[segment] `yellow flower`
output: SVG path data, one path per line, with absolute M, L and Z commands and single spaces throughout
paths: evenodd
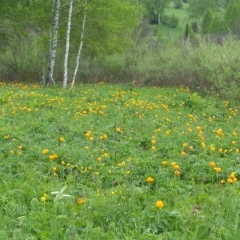
M 176 176 L 180 176 L 181 172 L 179 170 L 175 170 L 174 173 Z
M 237 177 L 233 178 L 233 182 L 237 182 L 237 178 L 235 178 Z
M 170 135 L 171 133 L 170 129 L 169 131 L 168 129 L 166 132 L 166 135 Z
M 211 151 L 215 151 L 215 149 L 214 145 L 211 145 L 210 148 Z
M 223 184 L 225 183 L 225 180 L 221 180 L 220 183 Z
M 54 160 L 55 159 L 53 155 L 50 155 L 49 158 L 50 160 Z
M 188 145 L 188 143 L 183 143 L 183 147 L 187 147 Z
M 50 160 L 54 160 L 58 158 L 58 155 L 56 154 L 52 154 L 54 155 L 50 155 L 49 158 Z
M 90 137 L 91 135 L 91 131 L 87 131 L 85 134 L 86 137 Z
M 98 157 L 97 160 L 98 162 L 102 162 L 102 158 L 100 157 Z
M 152 146 L 151 148 L 154 152 L 156 150 L 156 146 Z
M 55 173 L 57 171 L 57 167 L 53 167 L 52 169 Z
M 155 182 L 153 181 L 155 180 L 151 177 L 149 177 L 145 180 L 149 183 Z
M 104 138 L 105 140 L 108 139 L 108 135 L 106 134 L 104 134 L 103 136 L 103 140 Z
M 175 162 L 171 162 L 171 166 L 173 167 L 177 164 Z
M 46 154 L 50 151 L 48 149 L 44 149 L 43 151 L 42 149 L 42 154 Z
M 218 150 L 219 153 L 222 153 L 223 151 L 222 147 L 221 149 L 220 147 Z
M 214 170 L 218 173 L 222 172 L 221 168 L 217 167 L 215 167 Z
M 64 142 L 65 141 L 64 137 L 60 137 L 59 140 L 59 142 Z
M 230 178 L 233 179 L 235 178 L 235 172 L 233 172 L 230 174 Z
M 177 165 L 175 165 L 172 167 L 176 170 L 179 170 L 180 168 L 180 166 L 176 164 Z
M 181 154 L 181 156 L 186 156 L 186 152 L 182 151 Z
M 18 149 L 21 150 L 24 148 L 22 146 L 18 146 Z
M 154 139 L 150 142 L 154 145 L 156 144 L 156 140 Z
M 122 132 L 121 131 L 121 128 L 118 127 L 114 130 L 118 133 Z
M 215 167 L 216 165 L 216 163 L 214 162 L 209 162 L 209 166 L 211 167 Z
M 162 209 L 164 206 L 164 202 L 160 200 L 158 200 L 158 202 L 157 200 L 155 204 L 157 208 Z
M 78 199 L 77 200 L 77 204 L 81 205 L 85 203 L 85 200 L 80 198 Z
M 4 137 L 4 139 L 9 139 L 10 137 L 10 135 L 6 134 Z
M 233 179 L 229 178 L 228 177 L 227 181 L 230 185 L 231 184 L 233 183 Z
M 199 126 L 198 126 L 195 128 L 199 131 L 201 131 L 201 127 Z
M 167 161 L 162 161 L 162 163 L 160 163 L 164 166 L 167 166 Z
M 216 132 L 216 135 L 220 137 L 224 136 L 223 131 L 222 129 L 218 129 Z
M 189 146 L 189 150 L 191 151 L 195 148 L 193 146 Z
M 40 198 L 41 202 L 45 202 L 47 198 L 43 196 L 42 198 L 41 196 L 41 200 Z
M 40 197 L 41 202 L 45 202 L 47 200 L 48 196 L 45 192 L 41 198 Z

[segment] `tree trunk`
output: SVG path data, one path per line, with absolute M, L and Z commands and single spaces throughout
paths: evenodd
M 75 83 L 77 73 L 78 71 L 80 60 L 83 44 L 84 36 L 84 32 L 86 23 L 87 11 L 88 4 L 88 0 L 85 0 L 85 8 L 83 20 L 82 26 L 82 30 L 81 35 L 79 48 L 76 60 L 76 64 L 73 76 L 72 82 L 71 84 L 73 88 Z
M 158 15 L 158 19 L 157 20 L 159 26 L 161 23 L 161 15 L 159 10 Z
M 52 26 L 52 30 L 50 38 L 50 55 L 48 71 L 49 71 L 48 75 L 47 80 L 45 83 L 45 85 L 55 84 L 53 77 L 55 62 L 56 57 L 56 53 L 58 37 L 59 18 L 60 14 L 60 7 L 61 5 L 60 0 L 53 0 L 53 12 L 55 12 L 54 20 Z
M 71 27 L 71 23 L 73 7 L 73 0 L 70 0 L 69 4 L 69 8 L 68 21 L 67 25 L 66 42 L 66 47 L 64 63 L 64 72 L 63 87 L 65 88 L 67 86 L 68 76 L 68 59 L 69 51 L 70 37 Z

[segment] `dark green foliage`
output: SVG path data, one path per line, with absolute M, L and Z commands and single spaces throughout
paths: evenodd
M 197 21 L 193 21 L 192 20 L 191 25 L 193 32 L 198 33 L 199 31 L 199 25 Z
M 176 9 L 182 9 L 183 7 L 182 1 L 180 0 L 174 0 L 174 5 Z
M 164 15 L 162 19 L 162 23 L 166 25 L 171 28 L 176 28 L 178 26 L 179 22 L 178 18 L 174 15 L 170 16 L 168 16 Z
M 225 12 L 225 23 L 227 28 L 231 30 L 232 33 L 237 33 L 237 35 L 240 31 L 240 26 L 239 28 L 240 22 L 240 2 L 237 0 L 231 0 L 228 5 Z
M 202 32 L 205 34 L 209 32 L 209 28 L 212 23 L 213 17 L 213 13 L 211 9 L 209 7 L 205 12 L 203 17 L 202 24 Z

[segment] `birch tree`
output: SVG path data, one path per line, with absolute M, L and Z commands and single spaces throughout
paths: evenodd
M 76 64 L 74 72 L 72 81 L 71 86 L 74 87 L 75 82 L 80 62 L 80 58 L 81 56 L 82 50 L 84 39 L 84 35 L 86 22 L 87 12 L 88 4 L 88 0 L 85 0 L 85 7 L 83 19 L 82 25 L 82 29 L 81 34 L 80 43 L 77 56 L 76 60 Z
M 68 62 L 69 50 L 70 40 L 71 26 L 72 18 L 73 4 L 73 0 L 70 0 L 69 5 L 69 10 L 67 26 L 66 41 L 66 46 L 64 62 L 64 72 L 63 87 L 65 88 L 67 86 L 68 76 Z
M 48 74 L 47 78 L 45 82 L 45 85 L 55 84 L 53 77 L 54 70 L 56 57 L 56 53 L 58 40 L 58 30 L 59 26 L 60 10 L 61 4 L 60 0 L 53 0 L 53 3 L 52 10 L 55 14 L 54 19 L 52 26 L 52 30 L 50 34 L 50 57 L 49 61 Z

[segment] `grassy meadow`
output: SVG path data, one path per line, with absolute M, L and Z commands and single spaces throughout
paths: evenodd
M 239 111 L 227 101 L 205 96 L 203 97 L 187 88 L 175 88 L 137 87 L 132 84 L 125 85 L 91 84 L 79 85 L 72 89 L 64 89 L 56 87 L 44 88 L 36 84 L 0 83 L 0 125 L 1 129 L 0 146 L 1 168 L 0 187 L 1 191 L 0 200 L 0 239 L 38 239 L 42 240 L 75 239 L 136 239 L 169 240 L 238 239 L 240 234 L 239 226 L 240 200 L 239 184 L 240 166 Z

